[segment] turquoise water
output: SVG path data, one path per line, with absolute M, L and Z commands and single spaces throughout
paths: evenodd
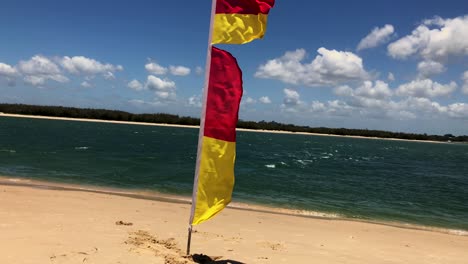
M 387 221 L 453 229 L 468 230 L 468 145 L 412 142 L 285 134 L 238 132 L 237 144 L 236 183 L 233 201 L 277 207 L 335 214 L 342 217 L 376 221 Z M 11 177 L 100 186 L 153 191 L 191 196 L 198 135 L 198 129 L 82 122 L 0 117 L 0 175 Z

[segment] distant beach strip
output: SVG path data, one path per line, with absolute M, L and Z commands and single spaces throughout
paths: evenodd
M 198 129 L 199 126 L 173 124 L 157 123 L 139 122 L 125 121 L 105 120 L 97 119 L 77 118 L 57 117 L 34 115 L 30 115 L 8 114 L 0 112 L 0 116 L 9 117 L 23 118 L 44 119 L 56 120 L 73 121 L 92 122 L 96 122 L 118 124 L 142 125 L 147 126 L 163 126 L 170 127 L 193 128 Z M 423 140 L 419 140 L 392 138 L 367 137 L 363 136 L 342 135 L 328 134 L 315 133 L 301 132 L 295 132 L 279 130 L 260 130 L 256 129 L 236 128 L 237 131 L 267 133 L 293 134 L 302 135 L 324 136 L 335 137 L 343 137 L 354 138 L 369 139 L 392 140 L 418 142 L 441 143 L 451 143 L 449 142 L 439 141 Z

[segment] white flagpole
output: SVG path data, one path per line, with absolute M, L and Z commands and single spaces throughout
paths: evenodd
M 216 0 L 212 0 L 212 5 L 210 22 L 207 53 L 205 71 L 205 83 L 203 91 L 202 102 L 202 109 L 200 119 L 199 135 L 198 144 L 197 157 L 195 170 L 191 209 L 189 220 L 188 234 L 187 249 L 187 256 L 191 255 L 190 254 L 190 250 L 192 229 L 192 224 L 194 216 L 197 199 L 197 194 L 199 175 L 199 171 L 201 155 L 201 152 L 203 145 L 204 128 L 205 124 L 206 108 L 208 91 L 211 63 L 212 39 L 214 19 L 216 7 Z

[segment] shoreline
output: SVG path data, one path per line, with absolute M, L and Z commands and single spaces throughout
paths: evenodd
M 1 248 L 0 263 L 13 264 L 58 263 L 89 263 L 190 264 L 195 263 L 192 257 L 204 255 L 215 261 L 208 263 L 251 263 L 255 264 L 278 263 L 326 263 L 330 264 L 395 263 L 438 263 L 465 264 L 468 257 L 468 236 L 405 228 L 347 220 L 314 218 L 236 209 L 229 207 L 208 222 L 193 227 L 191 248 L 192 256 L 186 256 L 187 230 L 190 207 L 189 203 L 177 203 L 128 197 L 120 195 L 72 190 L 55 190 L 45 186 L 31 187 L 7 185 L 0 185 L 0 199 L 1 203 L 0 218 Z
M 178 204 L 191 205 L 191 196 L 187 196 L 163 193 L 155 191 L 134 189 L 128 189 L 78 184 L 64 183 L 49 181 L 27 179 L 11 176 L 0 175 L 0 186 L 7 186 L 69 192 L 78 192 L 100 194 L 124 197 L 127 198 Z M 346 217 L 339 214 L 297 209 L 290 209 L 279 207 L 274 207 L 251 203 L 237 202 L 233 201 L 226 208 L 240 211 L 261 213 L 322 220 L 335 221 L 346 221 L 367 224 L 372 224 L 403 229 L 432 232 L 460 236 L 468 236 L 468 230 L 423 225 L 401 222 L 367 219 L 359 219 Z
M 175 124 L 157 123 L 138 122 L 128 121 L 103 120 L 99 119 L 73 118 L 61 117 L 44 116 L 36 115 L 26 115 L 14 114 L 0 113 L 0 117 L 8 117 L 21 118 L 38 119 L 53 120 L 72 121 L 85 122 L 104 123 L 119 124 L 136 125 L 151 126 L 170 127 L 187 128 L 198 129 L 200 126 L 182 125 Z M 441 144 L 455 144 L 450 142 L 427 140 L 415 140 L 395 138 L 390 138 L 368 137 L 362 136 L 344 135 L 326 134 L 303 132 L 297 132 L 277 130 L 263 130 L 239 128 L 235 131 L 264 133 L 283 134 L 297 135 L 320 136 L 330 137 L 353 138 L 359 139 L 382 140 L 398 141 L 411 142 L 434 143 Z

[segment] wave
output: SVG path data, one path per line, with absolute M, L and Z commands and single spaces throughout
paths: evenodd
M 16 153 L 16 150 L 8 149 L 0 149 L 0 152 L 15 153 Z
M 78 150 L 87 150 L 91 147 L 86 146 L 82 146 L 80 147 L 76 147 L 73 149 Z

